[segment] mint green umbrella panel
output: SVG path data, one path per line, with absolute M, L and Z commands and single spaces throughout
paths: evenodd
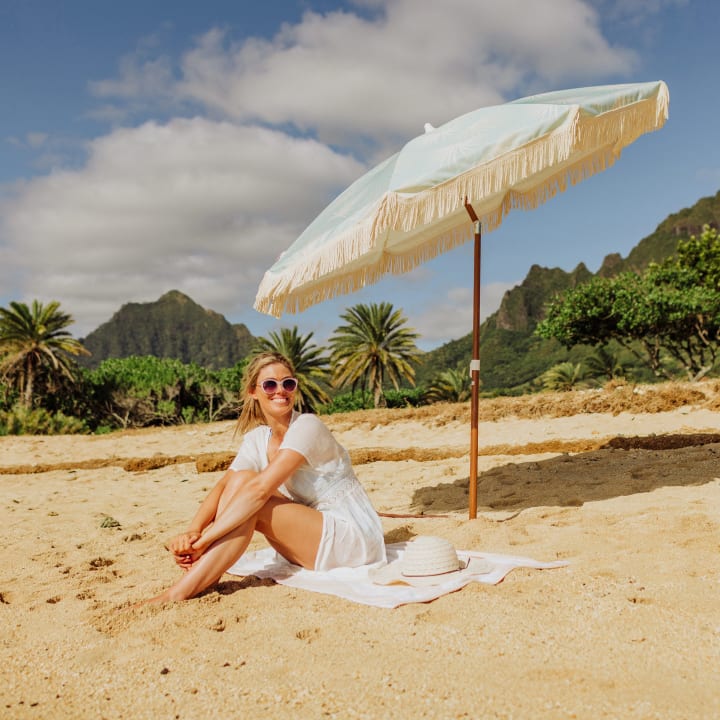
M 664 81 L 581 88 L 536 95 L 470 112 L 409 141 L 400 151 L 363 175 L 327 206 L 264 275 L 255 300 L 255 309 L 279 317 L 284 313 L 300 311 L 329 298 L 355 291 L 390 273 L 400 274 L 473 238 L 465 203 L 471 204 L 486 234 L 499 226 L 506 213 L 513 208 L 531 209 L 576 183 L 612 165 L 625 147 L 645 133 L 661 128 L 668 116 L 669 94 Z
M 613 165 L 625 147 L 645 133 L 662 128 L 668 116 L 669 93 L 664 81 L 591 87 L 540 94 L 470 112 L 409 141 L 399 152 L 368 172 L 330 203 L 265 273 L 256 296 L 255 309 L 277 316 L 304 309 L 324 300 L 358 290 L 389 273 L 400 274 L 474 237 L 473 298 L 469 504 L 470 519 L 477 514 L 477 485 L 481 227 L 486 233 L 497 228 L 512 208 L 531 209 L 572 185 Z

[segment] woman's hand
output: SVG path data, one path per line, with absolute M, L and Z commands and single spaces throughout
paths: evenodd
M 189 531 L 180 534 L 171 539 L 165 547 L 170 552 L 174 555 L 175 563 L 185 570 L 189 569 L 202 553 L 193 547 L 193 543 L 201 537 L 201 533 L 196 531 Z
M 205 552 L 210 543 L 204 538 L 198 536 L 191 546 L 191 551 L 197 554 L 198 556 Z

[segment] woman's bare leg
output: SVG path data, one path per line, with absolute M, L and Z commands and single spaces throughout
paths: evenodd
M 310 569 L 314 569 L 323 529 L 323 516 L 319 511 L 291 501 L 281 496 L 272 496 L 257 516 L 256 530 L 264 535 L 270 544 L 285 558 L 294 564 Z
M 245 551 L 250 542 L 255 528 L 255 516 L 245 523 L 212 544 L 182 576 L 178 581 L 165 591 L 146 602 L 152 603 L 161 603 L 176 600 L 182 600 L 191 598 L 216 583 L 228 568 L 232 566 Z
M 314 569 L 317 553 L 322 535 L 323 521 L 322 514 L 318 511 L 290 500 L 279 493 L 272 495 L 256 516 L 255 530 L 263 534 L 271 545 L 287 560 L 308 569 Z M 245 470 L 241 475 L 229 482 L 218 503 L 218 515 L 222 514 L 236 493 L 241 492 L 244 484 L 257 473 Z
M 234 564 L 247 548 L 254 532 L 256 518 L 252 518 L 245 523 L 215 542 L 194 562 L 190 565 L 183 567 L 184 575 L 168 589 L 146 602 L 157 603 L 191 598 L 217 582 L 225 571 Z M 218 501 L 216 516 L 218 517 L 224 512 L 233 496 L 240 491 L 245 481 L 256 473 L 247 471 L 226 485 Z
M 256 515 L 212 544 L 189 568 L 178 581 L 162 593 L 146 602 L 157 603 L 191 598 L 216 583 L 228 568 L 232 566 L 246 550 L 256 529 L 265 535 L 268 541 L 280 554 L 291 562 L 313 570 L 321 537 L 323 523 L 322 514 L 318 511 L 291 501 L 279 495 L 273 495 Z M 233 495 L 239 491 L 242 481 L 227 486 L 218 504 L 218 517 L 224 511 Z

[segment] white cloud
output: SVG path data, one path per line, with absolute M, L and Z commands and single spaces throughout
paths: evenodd
M 132 53 L 122 58 L 120 62 L 120 77 L 116 79 L 108 79 L 100 81 L 91 81 L 89 85 L 90 91 L 98 97 L 123 97 L 127 98 L 144 97 L 165 93 L 171 85 L 172 77 L 172 66 L 170 58 L 166 56 L 145 60 Z
M 31 132 L 26 135 L 28 145 L 32 148 L 38 148 L 45 144 L 48 138 L 47 133 L 37 132 Z
M 86 114 L 93 119 L 118 125 L 134 117 L 147 117 L 148 113 L 176 111 L 180 109 L 174 88 L 176 82 L 174 61 L 171 55 L 162 52 L 161 37 L 154 35 L 149 35 L 140 39 L 136 48 L 122 56 L 118 63 L 118 77 L 99 80 L 90 80 L 87 84 L 89 93 L 105 102 Z
M 79 171 L 60 171 L 24 184 L 15 196 L 4 200 L 2 234 L 5 244 L 0 279 L 5 289 L 19 283 L 25 298 L 59 299 L 65 309 L 82 322 L 74 334 L 84 334 L 108 318 L 121 302 L 154 300 L 169 289 L 180 289 L 207 307 L 226 313 L 251 304 L 262 272 L 301 230 L 333 192 L 347 184 L 363 170 L 356 161 L 337 154 L 314 141 L 298 139 L 267 129 L 242 127 L 198 118 L 160 125 L 149 122 L 135 129 L 118 130 L 89 144 L 87 165 Z
M 11 137 L 6 138 L 7 142 L 15 147 L 25 149 L 36 149 L 42 147 L 48 139 L 48 134 L 40 132 L 27 132 L 23 138 Z
M 285 26 L 272 40 L 252 39 L 237 45 L 219 29 L 208 32 L 184 59 L 180 93 L 237 119 L 278 124 L 290 123 L 302 129 L 313 129 L 324 142 L 345 142 L 349 136 L 394 139 L 420 133 L 425 121 L 439 123 L 484 104 L 497 102 L 522 85 L 533 86 L 540 77 L 544 83 L 625 72 L 633 62 L 633 53 L 610 47 L 599 30 L 597 13 L 580 0 L 506 0 L 502 3 L 451 0 L 441 3 L 418 3 L 411 0 L 387 0 L 373 21 L 340 11 L 323 16 L 309 13 L 299 25 Z
M 296 25 L 285 24 L 272 39 L 253 37 L 235 41 L 228 31 L 210 28 L 184 56 L 175 72 L 165 54 L 152 57 L 146 45 L 121 60 L 118 78 L 93 82 L 91 90 L 104 99 L 119 98 L 126 108 L 141 101 L 155 108 L 159 100 L 180 107 L 184 102 L 236 121 L 290 127 L 316 135 L 323 142 L 357 149 L 371 147 L 381 155 L 395 149 L 399 142 L 420 133 L 426 121 L 438 125 L 461 113 L 531 91 L 554 88 L 562 83 L 612 76 L 629 71 L 636 59 L 631 51 L 611 46 L 601 33 L 598 13 L 583 0 L 446 0 L 442 3 L 419 3 L 414 0 L 357 3 L 372 8 L 370 17 L 339 11 L 323 15 L 310 12 Z M 106 106 L 100 110 L 104 117 L 113 117 L 113 109 Z
M 423 343 L 433 347 L 453 339 L 465 336 L 472 331 L 472 304 L 473 290 L 468 287 L 457 287 L 449 290 L 444 298 L 433 302 L 429 308 L 410 318 L 409 324 L 420 333 Z M 481 285 L 480 302 L 480 318 L 481 322 L 498 310 L 505 292 L 518 285 L 519 281 L 515 283 L 488 283 Z

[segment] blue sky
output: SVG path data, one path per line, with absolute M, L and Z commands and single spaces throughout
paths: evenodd
M 670 88 L 670 117 L 665 127 L 628 147 L 616 165 L 530 212 L 515 211 L 483 241 L 482 316 L 495 311 L 505 291 L 523 280 L 532 264 L 571 270 L 582 261 L 594 272 L 609 252 L 627 253 L 668 215 L 720 190 L 720 101 L 717 46 L 720 6 L 713 0 L 446 0 L 442 3 L 397 0 L 240 2 L 228 0 L 123 0 L 0 0 L 0 303 L 59 300 L 76 321 L 69 330 L 80 338 L 107 320 L 126 302 L 148 302 L 175 288 L 258 335 L 295 325 L 322 343 L 340 323 L 340 312 L 358 302 L 391 301 L 421 334 L 420 345 L 427 350 L 470 332 L 472 251 L 470 243 L 403 275 L 277 321 L 251 308 L 263 272 L 335 195 L 367 169 L 422 132 L 424 121 L 437 125 L 475 108 L 539 92 L 587 85 L 664 80 Z

